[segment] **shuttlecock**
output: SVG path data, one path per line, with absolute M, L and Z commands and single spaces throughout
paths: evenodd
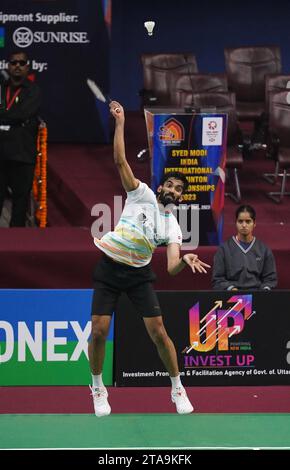
M 155 22 L 153 21 L 146 21 L 144 24 L 144 26 L 147 30 L 149 36 L 152 36 L 153 35 L 153 31 L 155 24 Z

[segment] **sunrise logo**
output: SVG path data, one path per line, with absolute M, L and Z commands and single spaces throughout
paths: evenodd
M 3 27 L 0 27 L 0 47 L 3 48 L 5 44 L 5 31 Z
M 176 145 L 180 144 L 180 142 L 184 140 L 184 136 L 185 134 L 183 125 L 175 119 L 171 118 L 164 122 L 164 123 L 161 127 L 160 125 L 158 136 L 159 136 L 159 140 L 168 145 Z

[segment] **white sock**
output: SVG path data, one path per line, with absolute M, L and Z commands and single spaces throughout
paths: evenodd
M 170 377 L 172 385 L 172 388 L 175 388 L 182 387 L 182 384 L 180 379 L 180 375 L 179 375 L 175 377 Z
M 92 373 L 92 377 L 93 387 L 104 387 L 104 385 L 102 377 L 102 373 L 98 375 L 93 375 Z

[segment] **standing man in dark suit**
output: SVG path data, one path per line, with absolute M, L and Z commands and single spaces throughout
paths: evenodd
M 29 71 L 29 62 L 26 52 L 18 51 L 10 54 L 8 69 L 8 81 L 2 76 L 1 82 L 2 102 L 0 109 L 0 217 L 8 186 L 12 192 L 12 213 L 10 227 L 21 227 L 25 226 L 27 208 L 33 181 L 35 163 L 37 152 L 37 135 L 39 122 L 38 118 L 41 101 L 41 94 L 38 86 L 27 78 Z

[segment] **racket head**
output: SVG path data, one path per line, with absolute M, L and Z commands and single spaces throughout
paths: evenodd
M 105 96 L 103 94 L 101 90 L 94 81 L 88 78 L 87 80 L 87 84 L 90 89 L 96 98 L 101 101 L 105 103 L 107 101 Z
M 88 78 L 87 80 L 87 84 L 90 89 L 96 98 L 100 101 L 106 103 L 106 102 L 110 102 L 112 101 L 110 97 L 104 95 L 101 90 L 96 83 L 92 80 Z M 116 108 L 116 112 L 118 113 L 120 112 L 120 108 Z

